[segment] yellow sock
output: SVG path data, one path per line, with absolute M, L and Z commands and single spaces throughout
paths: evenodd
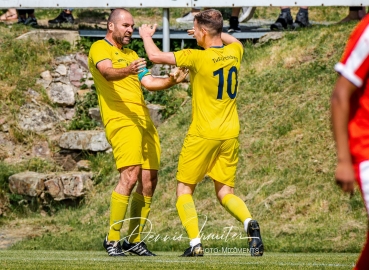
M 176 207 L 183 226 L 186 230 L 189 238 L 192 239 L 197 238 L 199 237 L 198 218 L 194 203 L 192 196 L 192 195 L 188 194 L 184 194 L 184 195 L 179 196 L 177 200 Z
M 144 196 L 135 192 L 134 194 L 133 192 L 132 200 L 130 208 L 130 218 L 135 218 L 130 220 L 128 233 L 129 237 L 128 241 L 131 243 L 136 243 L 141 241 L 141 239 L 140 235 L 145 225 L 147 219 L 149 215 L 151 203 L 152 201 L 152 197 L 150 197 Z M 140 219 L 136 217 L 141 217 L 141 219 Z
M 129 201 L 129 196 L 122 195 L 114 191 L 113 191 L 111 196 L 110 213 L 110 228 L 108 236 L 108 241 L 115 241 L 120 240 L 120 230 L 122 226 L 123 222 L 118 221 L 122 221 L 124 219 Z M 117 222 L 118 222 L 117 224 L 113 225 L 113 224 Z
M 223 197 L 222 202 L 223 207 L 233 216 L 238 220 L 243 223 L 247 218 L 251 218 L 251 215 L 245 203 L 238 197 L 233 194 L 227 194 L 227 195 Z

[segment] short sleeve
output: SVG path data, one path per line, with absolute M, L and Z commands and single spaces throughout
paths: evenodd
M 191 70 L 195 70 L 197 60 L 198 61 L 199 60 L 197 55 L 199 50 L 188 49 L 184 49 L 176 52 L 174 52 L 174 54 L 176 61 L 176 65 L 179 67 L 185 67 Z
M 97 42 L 93 44 L 90 49 L 90 56 L 94 65 L 96 66 L 98 63 L 104 60 L 108 59 L 112 60 L 111 57 L 111 51 L 109 50 L 107 50 L 106 45 L 102 42 Z
M 340 62 L 335 65 L 335 70 L 351 82 L 358 87 L 362 87 L 363 84 L 369 73 L 369 27 L 368 23 L 365 25 L 359 25 L 351 35 L 342 58 Z

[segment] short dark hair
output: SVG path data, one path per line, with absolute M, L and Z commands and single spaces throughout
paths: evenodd
M 194 20 L 196 20 L 199 25 L 201 26 L 205 26 L 210 33 L 212 35 L 216 35 L 221 33 L 223 29 L 223 18 L 221 12 L 217 10 L 213 9 L 209 9 L 203 11 L 196 14 Z
M 123 8 L 119 8 L 115 9 L 112 9 L 108 19 L 108 24 L 109 22 L 116 23 L 118 16 L 122 13 L 120 12 L 125 12 L 129 13 L 129 11 L 127 9 Z

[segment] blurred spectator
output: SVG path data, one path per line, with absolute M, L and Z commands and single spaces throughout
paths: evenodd
M 232 8 L 232 11 L 231 16 L 229 22 L 229 27 L 228 31 L 229 33 L 236 32 L 241 32 L 239 25 L 240 22 L 247 21 L 251 19 L 255 11 L 256 7 L 234 7 L 236 8 Z M 242 13 L 240 14 L 241 9 L 242 9 Z
M 239 22 L 246 22 L 250 20 L 253 16 L 255 12 L 256 8 L 257 7 L 243 7 L 241 8 L 242 12 L 240 15 L 240 11 L 238 11 L 239 17 Z M 238 8 L 233 8 L 236 9 Z
M 275 23 L 270 26 L 271 30 L 278 31 L 280 31 L 286 29 L 296 29 L 302 27 L 307 27 L 311 25 L 309 22 L 308 15 L 308 7 L 306 6 L 304 7 L 300 7 L 300 8 L 296 16 L 295 22 L 293 22 L 293 19 L 291 14 L 290 7 L 281 7 L 281 12 L 278 18 Z
M 72 14 L 73 9 L 69 8 L 68 8 L 66 9 L 65 9 L 54 19 L 48 21 L 49 24 L 55 24 L 68 23 L 73 24 L 74 22 L 74 18 Z
M 194 16 L 200 12 L 201 11 L 201 7 L 195 7 L 197 8 L 192 8 L 191 11 L 185 14 L 181 17 L 176 19 L 176 22 L 181 23 L 193 23 L 194 19 Z
M 255 11 L 256 7 L 235 7 L 237 8 L 232 8 L 231 15 L 229 22 L 229 27 L 228 31 L 229 33 L 234 32 L 241 32 L 241 30 L 239 27 L 239 23 L 243 21 L 247 21 L 251 19 Z M 197 8 L 192 8 L 190 12 L 187 13 L 181 17 L 176 19 L 176 22 L 181 23 L 193 23 L 194 19 L 194 16 L 200 12 L 201 11 L 201 7 L 195 7 Z M 204 8 L 204 10 L 208 9 L 210 8 Z M 241 9 L 242 9 L 242 13 L 240 14 Z
M 17 9 L 18 15 L 18 23 L 21 24 L 32 26 L 36 26 L 38 25 L 37 20 L 34 13 L 34 9 Z
M 366 8 L 361 6 L 353 6 L 349 7 L 349 14 L 343 19 L 339 22 L 342 23 L 352 21 L 357 21 L 362 19 L 366 14 Z
M 3 22 L 8 22 L 17 21 L 18 17 L 16 9 L 12 8 L 10 9 L 8 9 L 5 13 L 0 16 L 0 21 Z

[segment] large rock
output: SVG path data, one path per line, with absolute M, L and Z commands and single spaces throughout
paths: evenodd
M 75 94 L 74 87 L 70 84 L 66 84 L 59 82 L 55 83 L 52 83 L 49 88 L 48 93 L 48 95 L 51 101 L 56 104 L 63 106 L 73 106 L 75 103 Z
M 105 151 L 109 149 L 111 145 L 106 141 L 105 131 L 71 131 L 62 134 L 59 141 L 59 145 L 61 148 L 73 150 L 80 150 L 101 151 Z
M 75 199 L 84 195 L 86 191 L 92 190 L 93 185 L 92 178 L 93 174 L 85 172 L 68 172 L 70 173 L 50 174 L 47 175 L 44 183 L 47 191 L 54 199 L 58 201 L 66 199 Z
M 42 195 L 45 192 L 49 193 L 53 199 L 58 201 L 66 199 L 75 199 L 84 196 L 86 191 L 93 189 L 93 184 L 92 180 L 93 174 L 88 172 L 79 172 L 57 173 L 53 173 L 45 174 L 27 171 L 9 176 L 9 188 L 13 194 L 25 195 L 35 197 Z
M 53 39 L 67 41 L 71 44 L 74 45 L 80 38 L 78 31 L 64 30 L 36 30 L 25 33 L 17 38 L 18 39 L 30 39 L 34 41 L 41 41 L 43 40 L 48 41 L 49 39 Z
M 38 196 L 43 192 L 44 188 L 44 180 L 46 175 L 44 174 L 33 172 L 27 171 L 21 173 L 15 174 L 9 177 L 9 185 L 10 191 L 14 194 L 26 195 L 34 197 Z
M 58 113 L 57 113 L 49 106 L 45 104 L 40 105 L 40 104 L 33 102 L 24 104 L 20 109 L 20 112 L 17 117 L 18 119 L 18 125 L 21 129 L 38 133 L 48 130 L 52 129 L 56 124 L 63 120 Z
M 280 32 L 270 32 L 268 33 L 267 33 L 260 38 L 255 45 L 255 47 L 258 47 L 270 41 L 271 40 L 276 40 L 280 39 L 284 37 L 284 33 Z

